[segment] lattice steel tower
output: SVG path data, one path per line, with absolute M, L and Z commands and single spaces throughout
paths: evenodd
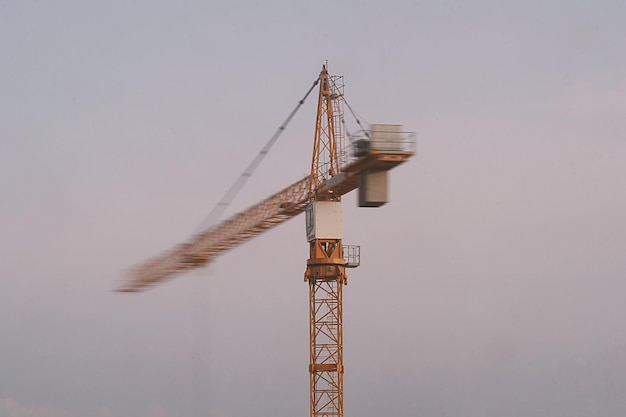
M 342 289 L 346 282 L 345 263 L 342 245 L 342 219 L 341 194 L 316 195 L 316 191 L 322 183 L 336 176 L 339 172 L 339 148 L 343 145 L 341 121 L 336 119 L 335 114 L 343 114 L 339 110 L 342 106 L 343 92 L 337 84 L 338 79 L 331 79 L 325 66 L 320 75 L 320 86 L 309 190 L 312 202 L 306 209 L 306 228 L 310 249 L 305 278 L 309 285 L 310 355 L 309 371 L 310 375 L 310 416 L 343 417 L 343 334 Z
M 373 125 L 352 136 L 350 149 L 345 146 L 343 117 L 344 113 L 343 78 L 329 75 L 325 65 L 318 79 L 306 94 L 305 98 L 312 92 L 315 85 L 319 84 L 319 91 L 311 170 L 309 175 L 249 208 L 193 236 L 187 241 L 137 266 L 129 278 L 117 291 L 139 292 L 181 273 L 210 263 L 223 253 L 303 212 L 306 212 L 306 233 L 310 248 L 304 279 L 309 285 L 310 389 L 310 417 L 344 417 L 343 312 L 342 297 L 343 287 L 347 283 L 346 268 L 359 266 L 361 248 L 342 244 L 342 195 L 358 188 L 358 203 L 360 207 L 379 207 L 387 202 L 387 172 L 414 156 L 414 133 L 403 131 L 400 125 Z M 247 178 L 277 138 L 275 134 L 241 177 Z M 240 183 L 239 179 L 218 204 L 228 203 Z M 304 101 L 304 98 L 279 129 L 280 133 Z

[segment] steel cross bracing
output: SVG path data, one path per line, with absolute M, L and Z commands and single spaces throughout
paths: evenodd
M 330 77 L 325 66 L 318 79 L 320 87 L 311 174 L 251 207 L 204 231 L 194 235 L 186 242 L 136 267 L 129 278 L 117 291 L 136 292 L 141 291 L 184 272 L 210 263 L 223 253 L 303 212 L 313 202 L 341 204 L 341 196 L 357 188 L 359 178 L 363 175 L 389 170 L 406 161 L 415 154 L 413 133 L 407 133 L 403 140 L 395 140 L 393 148 L 375 147 L 360 148 L 350 161 L 343 147 L 343 83 L 339 77 Z M 309 283 L 310 383 L 310 417 L 343 417 L 343 347 L 342 290 L 347 281 L 341 238 L 325 239 L 317 238 L 310 240 L 310 253 L 304 278 Z
M 257 235 L 279 224 L 304 211 L 309 201 L 307 188 L 309 177 L 305 177 L 301 180 L 244 211 L 222 222 L 215 227 L 194 236 L 188 241 L 175 247 L 169 251 L 146 262 L 133 270 L 129 279 L 117 291 L 128 292 L 135 292 L 143 290 L 185 271 L 190 270 L 209 263 L 220 254 L 239 245 Z
M 338 147 L 338 143 L 335 137 L 336 132 L 342 133 L 341 124 L 336 128 L 335 108 L 339 107 L 343 93 L 333 82 L 330 78 L 325 66 L 320 74 L 319 83 L 320 84 L 312 159 L 309 190 L 313 196 L 321 183 L 339 173 Z M 339 146 L 343 142 L 339 140 Z
M 310 177 L 307 176 L 257 204 L 207 230 L 192 236 L 189 240 L 154 258 L 150 259 L 132 270 L 129 278 L 117 290 L 123 292 L 137 292 L 142 291 L 184 272 L 208 264 L 221 254 L 229 250 L 303 212 L 310 201 L 308 189 Z M 414 152 L 410 151 L 400 154 L 387 154 L 375 151 L 371 151 L 343 168 L 340 174 L 319 184 L 316 194 L 323 198 L 343 195 L 357 188 L 357 178 L 359 173 L 370 170 L 388 170 L 406 161 Z
M 310 416 L 338 416 L 343 414 L 343 347 L 342 292 L 343 282 L 336 280 L 318 280 L 312 279 L 309 283 L 310 305 L 311 340 L 310 353 L 310 383 L 311 387 Z
M 343 400 L 343 323 L 342 290 L 347 281 L 345 270 L 345 262 L 342 255 L 342 244 L 340 239 L 315 239 L 310 246 L 310 258 L 307 262 L 307 268 L 305 278 L 309 285 L 310 345 L 310 417 L 324 416 L 343 417 L 344 413 Z

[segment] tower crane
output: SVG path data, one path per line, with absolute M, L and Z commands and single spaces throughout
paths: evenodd
M 309 175 L 249 208 L 191 237 L 185 242 L 141 264 L 132 271 L 130 277 L 117 290 L 124 292 L 140 292 L 184 272 L 209 264 L 223 253 L 305 211 L 307 240 L 309 244 L 309 255 L 304 276 L 309 288 L 310 388 L 310 417 L 344 417 L 343 377 L 343 316 L 342 291 L 347 282 L 346 268 L 357 267 L 360 262 L 360 246 L 343 245 L 342 226 L 342 196 L 358 188 L 358 203 L 360 207 L 379 207 L 387 202 L 387 171 L 405 162 L 415 154 L 415 133 L 404 131 L 401 125 L 372 125 L 356 134 L 349 147 L 345 147 L 343 77 L 330 75 L 324 65 L 318 79 L 319 91 L 311 167 Z

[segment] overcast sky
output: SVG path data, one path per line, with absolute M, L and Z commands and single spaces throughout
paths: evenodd
M 392 1 L 388 2 L 194 1 L 1 1 L 0 9 L 0 417 L 202 417 L 305 416 L 308 412 L 308 289 L 303 280 L 308 248 L 301 216 L 221 257 L 212 267 L 192 272 L 137 296 L 110 292 L 131 266 L 187 238 L 294 107 L 328 61 L 331 73 L 345 76 L 347 100 L 365 122 L 402 124 L 418 134 L 418 156 L 390 173 L 391 202 L 379 209 L 357 209 L 353 194 L 344 199 L 344 242 L 361 245 L 362 266 L 352 271 L 345 292 L 345 415 L 365 417 L 620 417 L 626 415 L 626 117 L 626 4 L 622 1 Z M 231 209 L 239 211 L 299 179 L 309 171 L 315 112 L 314 98 L 307 102 Z

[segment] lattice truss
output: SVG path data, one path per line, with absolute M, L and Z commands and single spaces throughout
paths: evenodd
M 342 148 L 343 144 L 343 107 L 342 103 L 343 97 L 343 84 L 342 77 L 330 77 L 325 69 L 320 76 L 320 86 L 312 162 L 310 191 L 316 190 L 320 184 L 339 173 L 340 168 L 338 156 L 343 154 Z
M 194 236 L 186 242 L 146 262 L 133 270 L 129 278 L 117 291 L 130 292 L 141 291 L 174 276 L 180 273 L 209 263 L 222 253 L 237 246 L 255 236 L 299 214 L 304 211 L 309 201 L 308 188 L 309 177 L 308 176 L 244 211 L 220 223 L 216 226 Z
M 343 283 L 340 278 L 329 280 L 309 279 L 310 305 L 310 338 L 311 342 L 310 351 L 311 370 L 310 374 L 311 394 L 311 416 L 343 416 L 343 349 L 342 339 L 343 335 L 342 312 L 342 291 Z
M 343 119 L 344 114 L 343 77 L 330 77 L 325 66 L 319 77 L 284 123 L 244 172 L 242 178 L 248 178 L 319 81 L 319 96 L 311 171 L 309 175 L 253 206 L 206 230 L 194 235 L 185 242 L 145 262 L 134 269 L 117 291 L 135 292 L 141 291 L 181 273 L 210 263 L 223 253 L 303 212 L 310 203 L 316 201 L 341 201 L 341 196 L 357 188 L 364 175 L 389 170 L 404 162 L 414 154 L 414 133 L 393 131 L 397 136 L 391 148 L 374 147 L 371 143 L 360 143 L 371 136 L 365 132 L 362 139 L 354 142 L 356 153 L 349 152 L 344 143 L 346 131 Z M 346 279 L 341 239 L 335 236 L 332 240 L 316 238 L 310 242 L 311 248 L 304 279 L 309 283 L 310 341 L 310 417 L 343 417 L 343 344 L 342 289 Z M 216 207 L 226 207 L 244 180 L 238 180 Z

